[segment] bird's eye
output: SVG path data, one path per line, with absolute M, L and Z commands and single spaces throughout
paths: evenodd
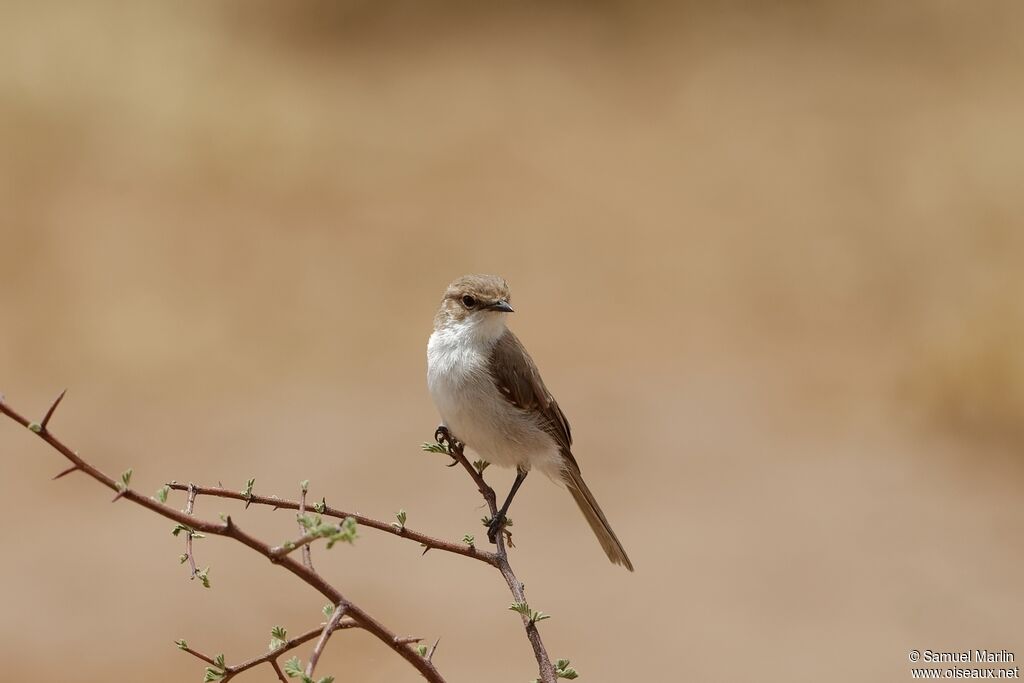
M 475 298 L 469 295 L 464 295 L 461 300 L 466 308 L 471 308 L 475 306 L 477 302 Z

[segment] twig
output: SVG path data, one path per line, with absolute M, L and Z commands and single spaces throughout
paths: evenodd
M 221 681 L 227 681 L 240 673 L 264 663 L 270 663 L 280 677 L 285 675 L 277 663 L 277 659 L 284 654 L 309 641 L 322 633 L 323 627 L 319 626 L 284 642 L 281 646 L 262 655 L 236 665 L 225 666 L 223 670 L 225 674 Z M 179 644 L 180 649 L 215 667 L 220 668 L 214 659 L 188 646 Z M 358 628 L 358 624 L 350 619 L 336 626 L 335 630 L 354 628 Z
M 283 567 L 328 598 L 337 606 L 335 612 L 337 621 L 333 627 L 313 630 L 270 653 L 241 664 L 225 668 L 224 680 L 261 663 L 270 662 L 280 680 L 287 681 L 275 658 L 285 651 L 320 634 L 322 638 L 313 654 L 317 660 L 332 631 L 343 628 L 359 627 L 370 632 L 415 667 L 427 681 L 444 682 L 431 661 L 439 641 L 422 657 L 409 646 L 421 639 L 394 635 L 359 607 L 346 599 L 314 570 L 308 545 L 322 534 L 315 532 L 306 533 L 296 541 L 277 547 L 272 547 L 240 530 L 228 516 L 222 524 L 196 519 L 192 513 L 196 497 L 203 495 L 233 499 L 279 508 L 298 510 L 300 515 L 305 513 L 306 486 L 298 502 L 251 493 L 251 483 L 245 493 L 214 487 L 168 483 L 170 489 L 188 491 L 186 510 L 182 513 L 136 492 L 114 480 L 87 462 L 53 436 L 46 427 L 64 396 L 63 391 L 49 408 L 41 423 L 31 423 L 0 400 L 0 411 L 23 426 L 28 427 L 73 464 L 54 478 L 80 470 L 117 493 L 114 500 L 124 497 L 139 505 L 181 524 L 190 530 L 186 538 L 186 549 L 193 578 L 199 574 L 192 554 L 192 534 L 197 531 L 233 538 Z M 328 506 L 325 501 L 316 507 L 320 515 L 341 519 L 351 517 L 360 525 L 417 542 L 427 550 L 436 549 L 473 558 L 495 567 L 500 571 L 516 603 L 526 603 L 523 585 L 516 577 L 509 562 L 504 533 L 496 535 L 496 552 L 481 551 L 471 544 L 444 541 L 410 529 L 403 524 L 395 525 Z M 488 508 L 492 519 L 498 514 L 495 492 L 465 456 L 461 444 L 449 442 L 445 445 L 454 465 L 460 464 L 474 481 Z M 557 677 L 534 620 L 522 613 L 525 632 L 534 652 L 542 683 L 557 683 Z M 301 546 L 304 558 L 301 563 L 288 556 Z M 215 666 L 214 660 L 192 650 L 185 650 Z M 339 612 L 346 614 L 349 619 L 343 620 Z M 311 666 L 315 667 L 315 659 L 311 658 Z
M 190 647 L 179 643 L 178 647 L 185 652 L 213 666 L 217 666 L 216 660 L 202 653 L 197 651 Z
M 193 538 L 194 532 L 190 529 L 186 531 L 185 546 L 190 569 L 190 577 L 193 581 L 198 574 L 197 566 L 194 559 L 193 550 Z M 187 503 L 185 509 L 185 514 L 192 515 L 196 496 L 195 487 L 189 483 Z
M 309 543 L 302 545 L 302 554 L 303 562 L 310 570 L 314 570 L 311 558 L 311 547 Z M 305 514 L 305 505 L 307 490 L 307 486 L 308 482 L 302 482 L 299 506 L 299 514 L 300 516 Z M 300 531 L 305 530 L 301 523 L 299 523 Z
M 536 659 L 542 683 L 558 683 L 556 674 L 535 622 L 525 615 L 521 615 L 527 636 Z M 469 461 L 465 456 L 463 446 L 457 442 L 453 443 L 449 441 L 447 445 L 450 456 L 464 468 L 476 484 L 488 507 L 492 520 L 497 514 L 497 506 L 495 492 L 486 482 L 481 474 Z M 511 592 L 516 603 L 527 603 L 523 585 L 516 577 L 509 562 L 503 533 L 498 533 L 496 539 L 495 566 L 499 569 Z
M 396 635 L 356 604 L 350 601 L 338 590 L 317 573 L 289 557 L 276 557 L 268 544 L 242 530 L 227 516 L 222 524 L 200 519 L 172 508 L 127 487 L 120 488 L 118 482 L 89 463 L 48 431 L 40 429 L 30 430 L 97 482 L 118 493 L 118 498 L 122 497 L 140 506 L 192 529 L 209 534 L 229 537 L 257 552 L 292 573 L 331 601 L 334 605 L 345 604 L 347 614 L 355 623 L 381 641 L 415 668 L 425 679 L 434 683 L 444 683 L 444 679 L 432 663 L 419 656 L 410 646 L 395 643 Z M 37 427 L 4 402 L 0 400 L 0 412 L 24 427 Z
M 347 605 L 342 603 L 335 606 L 335 609 L 331 617 L 323 628 L 321 635 L 311 654 L 305 670 L 305 675 L 311 678 L 317 663 L 331 635 L 346 612 Z
M 463 543 L 457 543 L 443 540 L 415 531 L 408 527 L 397 527 L 390 523 L 385 522 L 357 513 L 345 511 L 325 504 L 321 511 L 318 507 L 317 512 L 323 516 L 339 519 L 352 518 L 362 527 L 370 528 L 414 541 L 429 549 L 436 549 L 469 557 L 497 567 L 497 555 Z M 271 496 L 262 496 L 253 494 L 247 498 L 244 494 L 223 487 L 201 486 L 195 487 L 198 496 L 211 496 L 245 501 L 274 508 L 300 510 L 300 502 Z M 187 485 L 171 481 L 167 485 L 171 490 L 188 491 Z
M 297 540 L 288 542 L 280 546 L 271 547 L 270 552 L 272 558 L 283 558 L 303 546 L 321 537 L 319 532 L 309 532 L 298 538 Z

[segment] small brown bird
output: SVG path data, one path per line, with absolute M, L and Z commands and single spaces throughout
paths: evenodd
M 488 530 L 492 543 L 503 524 L 508 507 L 528 472 L 535 467 L 555 481 L 565 483 L 610 560 L 633 571 L 633 565 L 583 478 L 571 450 L 572 438 L 568 420 L 540 377 L 539 370 L 519 340 L 506 326 L 506 315 L 513 312 L 506 280 L 492 275 L 466 275 L 449 284 L 434 320 L 434 330 L 428 342 L 428 386 L 442 419 L 442 427 L 483 460 L 499 466 L 516 467 L 517 475 L 509 494 Z

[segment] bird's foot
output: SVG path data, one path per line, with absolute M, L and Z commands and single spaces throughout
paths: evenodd
M 504 534 L 510 546 L 514 547 L 511 542 L 511 532 L 506 528 L 513 525 L 511 518 L 507 518 L 504 514 L 500 513 L 493 518 L 485 518 L 484 522 L 488 530 L 487 535 L 491 544 L 496 544 L 498 535 L 500 533 Z
M 448 466 L 450 467 L 457 464 L 457 456 L 463 452 L 464 444 L 456 439 L 450 432 L 446 426 L 440 425 L 435 431 L 435 441 L 446 449 L 449 455 L 453 458 L 453 462 Z

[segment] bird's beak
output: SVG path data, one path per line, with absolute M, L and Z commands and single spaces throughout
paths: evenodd
M 495 302 L 487 306 L 486 305 L 486 310 L 505 312 L 510 313 L 515 311 L 510 305 L 507 300 L 502 299 Z

